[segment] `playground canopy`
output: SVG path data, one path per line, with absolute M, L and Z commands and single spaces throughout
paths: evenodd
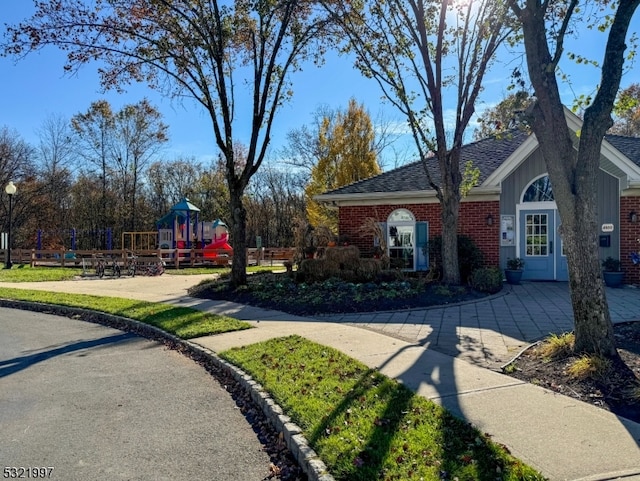
M 177 220 L 179 225 L 185 224 L 187 220 L 191 218 L 191 212 L 195 212 L 195 220 L 197 224 L 197 219 L 200 209 L 191 203 L 188 198 L 184 197 L 180 202 L 171 207 L 170 212 L 157 221 L 157 227 L 160 229 L 169 229 L 173 228 L 175 219 Z

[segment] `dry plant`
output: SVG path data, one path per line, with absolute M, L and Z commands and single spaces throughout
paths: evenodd
M 379 250 L 380 259 L 383 269 L 389 269 L 390 261 L 388 253 L 388 247 L 385 233 L 380 222 L 373 218 L 367 216 L 358 230 L 364 235 L 371 236 L 374 240 L 378 239 L 378 243 L 377 247 Z
M 305 258 L 305 252 L 306 248 L 312 245 L 313 228 L 304 216 L 297 216 L 293 222 L 293 234 L 294 246 L 296 249 L 295 263 L 298 264 Z
M 603 379 L 609 371 L 611 367 L 611 361 L 603 356 L 595 355 L 584 355 L 571 364 L 568 369 L 568 373 L 574 378 L 580 380 L 588 379 L 588 378 L 596 380 Z
M 308 259 L 301 261 L 298 270 L 299 278 L 306 282 L 318 282 L 326 280 L 332 277 L 337 277 L 349 282 L 367 282 L 374 281 L 382 270 L 380 261 L 376 259 L 363 259 L 359 258 L 359 249 L 355 246 L 328 247 L 325 252 L 325 258 Z
M 336 236 L 328 226 L 324 225 L 319 225 L 313 229 L 312 239 L 315 247 L 327 247 L 330 243 L 335 241 Z
M 632 402 L 636 403 L 640 402 L 640 382 L 636 382 L 623 390 L 623 394 L 624 398 Z
M 538 352 L 545 360 L 556 360 L 565 358 L 573 354 L 573 350 L 575 339 L 574 333 L 564 333 L 560 335 L 553 334 L 539 347 Z

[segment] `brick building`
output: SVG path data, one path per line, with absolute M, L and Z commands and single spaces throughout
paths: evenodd
M 459 219 L 459 233 L 471 237 L 483 252 L 487 264 L 504 268 L 508 258 L 520 257 L 525 260 L 524 280 L 568 280 L 567 264 L 558 230 L 561 222 L 545 166 L 535 135 L 515 130 L 509 133 L 465 145 L 462 150 L 461 167 L 469 160 L 481 171 L 478 183 L 462 201 Z M 339 213 L 339 232 L 366 253 L 373 253 L 377 242 L 372 235 L 363 232 L 362 227 L 367 218 L 372 218 L 381 224 L 386 235 L 390 258 L 400 259 L 406 270 L 427 270 L 430 261 L 424 253 L 429 240 L 441 234 L 440 205 L 428 182 L 422 163 L 416 162 L 317 196 L 317 200 L 336 206 Z M 626 284 L 640 284 L 640 265 L 633 264 L 629 253 L 640 251 L 640 138 L 607 135 L 603 142 L 598 181 L 598 221 L 601 260 L 610 256 L 622 260 Z M 576 133 L 581 127 L 581 120 L 567 110 L 567 124 Z

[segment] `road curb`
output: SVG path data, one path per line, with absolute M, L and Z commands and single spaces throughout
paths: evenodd
M 145 338 L 159 342 L 172 349 L 176 350 L 208 368 L 213 367 L 230 375 L 250 396 L 252 400 L 261 410 L 270 424 L 278 433 L 282 433 L 282 439 L 310 481 L 334 481 L 333 476 L 329 474 L 325 464 L 309 445 L 300 427 L 293 423 L 271 396 L 249 375 L 237 367 L 218 357 L 215 352 L 191 341 L 181 339 L 158 328 L 132 319 L 87 309 L 27 301 L 0 299 L 0 307 L 56 314 L 102 325 L 138 335 Z

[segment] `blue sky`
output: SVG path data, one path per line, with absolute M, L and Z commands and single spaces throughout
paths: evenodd
M 141 84 L 129 87 L 126 95 L 113 92 L 101 93 L 95 66 L 88 65 L 73 77 L 63 76 L 64 55 L 55 48 L 48 48 L 15 63 L 13 59 L 0 58 L 0 125 L 15 129 L 28 143 L 37 144 L 39 131 L 47 117 L 54 115 L 69 119 L 75 114 L 86 111 L 94 100 L 107 99 L 116 111 L 126 104 L 135 103 L 146 97 L 161 111 L 170 129 L 170 142 L 164 150 L 164 156 L 171 159 L 179 156 L 203 160 L 215 156 L 217 150 L 214 144 L 210 120 L 203 108 L 188 100 L 180 104 L 153 91 Z M 326 104 L 333 108 L 345 108 L 352 97 L 364 104 L 374 118 L 379 114 L 387 121 L 402 124 L 403 120 L 391 105 L 381 101 L 381 93 L 375 81 L 363 78 L 348 59 L 331 55 L 322 69 L 311 65 L 294 77 L 294 97 L 292 102 L 281 109 L 274 126 L 272 148 L 273 153 L 285 143 L 285 134 L 290 130 L 311 122 L 313 113 L 319 105 Z M 486 77 L 485 90 L 477 107 L 478 111 L 495 104 L 505 96 L 511 70 L 522 62 L 503 55 L 500 62 Z M 574 94 L 590 92 L 598 81 L 599 71 L 590 67 L 576 66 L 566 63 L 566 70 L 574 75 L 573 89 L 566 88 L 564 94 L 565 102 L 570 103 Z M 33 9 L 32 2 L 27 0 L 11 1 L 3 0 L 0 4 L 0 17 L 3 23 L 13 24 L 29 16 Z M 600 59 L 596 52 L 602 52 L 605 36 L 583 30 L 578 42 L 582 52 Z M 633 66 L 623 80 L 623 87 L 640 80 L 639 66 Z M 640 26 L 640 14 L 636 14 L 632 31 L 637 31 Z M 396 146 L 400 151 L 412 142 L 406 138 Z

